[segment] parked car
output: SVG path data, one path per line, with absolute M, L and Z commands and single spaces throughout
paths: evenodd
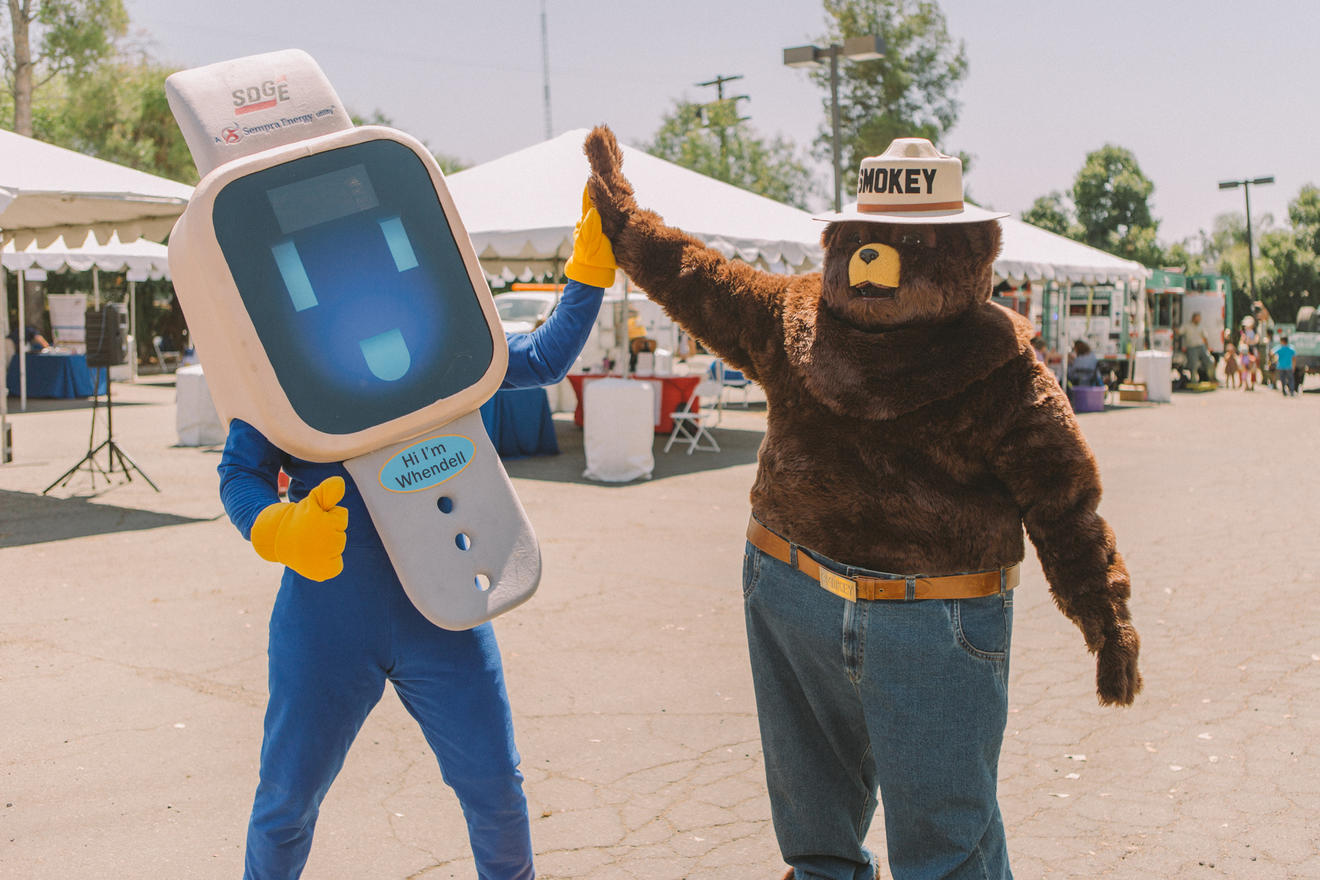
M 505 331 L 511 333 L 530 332 L 546 319 L 555 306 L 557 299 L 555 292 L 545 291 L 515 291 L 497 295 L 494 299 L 499 317 Z

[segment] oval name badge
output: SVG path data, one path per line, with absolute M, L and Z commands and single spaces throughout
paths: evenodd
M 473 443 L 467 438 L 460 435 L 445 435 L 422 440 L 402 450 L 388 460 L 381 469 L 380 480 L 383 487 L 392 492 L 407 493 L 431 488 L 444 482 L 461 472 L 472 460 L 475 449 Z

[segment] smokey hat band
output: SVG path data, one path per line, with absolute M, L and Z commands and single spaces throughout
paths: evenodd
M 963 195 L 962 164 L 959 158 L 940 153 L 929 140 L 922 138 L 898 138 L 881 155 L 863 158 L 858 171 L 857 202 L 845 206 L 841 211 L 815 215 L 813 219 L 825 222 L 856 221 L 908 224 L 960 224 L 992 221 L 1009 215 L 1005 212 L 993 212 L 965 202 Z

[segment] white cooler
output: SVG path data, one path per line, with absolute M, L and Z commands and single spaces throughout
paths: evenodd
M 1146 384 L 1147 401 L 1170 402 L 1172 395 L 1172 352 L 1153 350 L 1145 350 L 1136 352 L 1133 381 Z
M 655 425 L 655 383 L 617 378 L 604 378 L 583 383 L 583 417 L 586 466 L 584 477 L 606 482 L 623 482 L 650 477 L 654 467 L 653 449 Z

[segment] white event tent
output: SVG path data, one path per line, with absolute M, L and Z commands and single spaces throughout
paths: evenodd
M 90 233 L 99 244 L 109 242 L 113 234 L 131 242 L 140 238 L 163 240 L 191 197 L 191 186 L 135 170 L 0 129 L 0 242 L 11 242 L 21 251 L 33 243 L 46 247 L 62 237 L 83 242 Z M 8 458 L 7 388 L 0 396 L 0 465 Z M 7 292 L 0 272 L 0 330 L 8 336 Z M 20 295 L 20 323 L 24 306 Z
M 1029 281 L 1053 281 L 1087 285 L 1124 283 L 1145 280 L 1152 272 L 1139 263 L 1117 257 L 1108 253 L 1034 226 L 1018 219 L 1009 217 L 1000 219 L 1003 245 L 1001 252 L 994 265 L 995 274 L 1001 279 L 1014 282 Z
M 579 129 L 447 177 L 449 188 L 488 276 L 510 279 L 556 271 L 571 256 L 573 229 L 581 214 L 582 191 L 591 170 L 582 148 L 589 130 Z M 806 212 L 716 180 L 624 145 L 622 170 L 634 187 L 639 204 L 660 214 L 668 224 L 682 229 L 723 253 L 765 269 L 784 272 L 812 271 L 821 261 L 820 235 L 823 227 Z

